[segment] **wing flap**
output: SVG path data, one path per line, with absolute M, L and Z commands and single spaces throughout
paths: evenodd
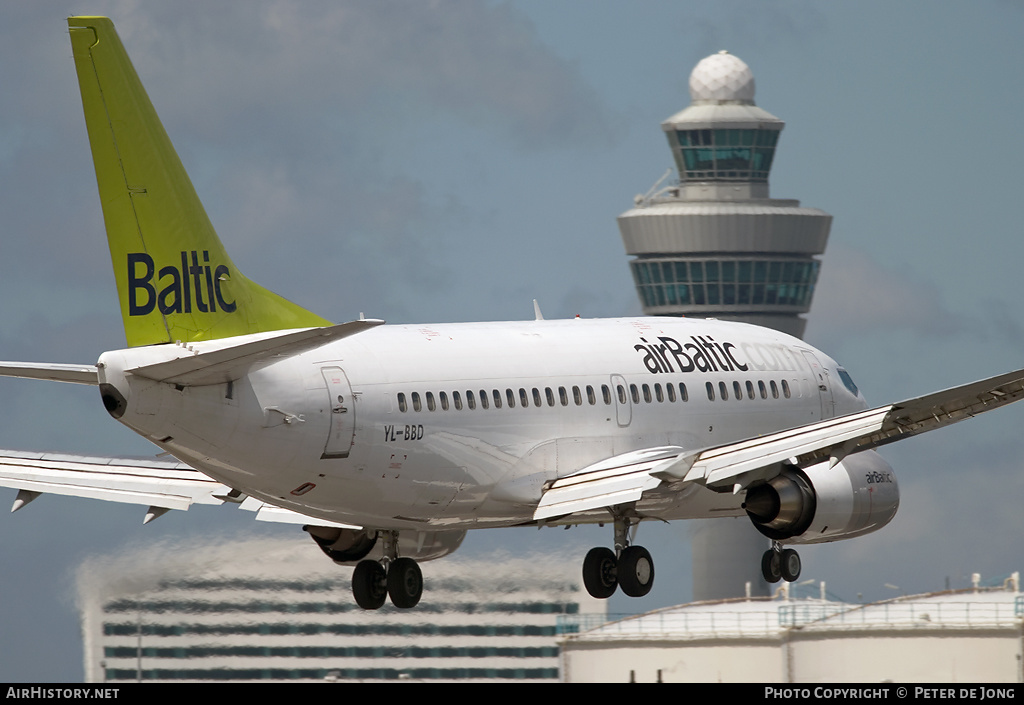
M 240 505 L 241 509 L 255 512 L 257 521 L 298 525 L 310 525 L 358 530 L 364 528 L 360 526 L 335 522 L 312 517 L 295 511 L 265 503 L 253 497 L 247 497 Z
M 644 492 L 660 485 L 663 480 L 650 474 L 680 456 L 683 449 L 672 445 L 635 451 L 607 459 L 591 465 L 567 477 L 554 481 L 544 492 L 533 518 L 538 521 L 555 517 L 639 500 Z
M 42 453 L 22 453 L 0 450 L 0 486 L 29 492 L 65 495 L 170 509 L 186 510 L 193 504 L 222 504 L 230 488 L 177 461 L 129 459 Z

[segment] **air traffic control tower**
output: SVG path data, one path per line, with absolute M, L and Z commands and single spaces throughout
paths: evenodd
M 737 57 L 723 51 L 700 60 L 690 76 L 691 105 L 662 123 L 678 170 L 678 182 L 635 198 L 635 207 L 617 218 L 627 254 L 635 256 L 630 265 L 645 315 L 710 317 L 754 323 L 802 337 L 806 322 L 801 316 L 809 311 L 819 268 L 817 257 L 825 251 L 832 217 L 821 210 L 801 207 L 798 200 L 769 198 L 769 174 L 784 122 L 754 104 L 755 80 L 748 66 Z
M 754 323 L 802 338 L 819 270 L 819 257 L 825 250 L 833 216 L 817 209 L 800 207 L 799 200 L 770 199 L 768 178 L 784 122 L 754 104 L 755 82 L 750 68 L 737 57 L 723 51 L 700 60 L 690 76 L 691 105 L 662 123 L 678 170 L 678 183 L 663 185 L 670 172 L 646 195 L 635 197 L 635 207 L 617 218 L 623 240 L 638 293 L 645 315 L 708 317 Z M 744 596 L 746 583 L 754 595 L 769 593 L 759 568 L 766 541 L 745 518 L 692 522 L 693 597 L 695 601 Z

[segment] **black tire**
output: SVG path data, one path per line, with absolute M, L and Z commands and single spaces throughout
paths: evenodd
M 387 597 L 387 581 L 385 569 L 378 562 L 371 560 L 364 560 L 357 564 L 352 577 L 352 586 L 353 594 L 357 604 L 362 608 L 368 610 L 379 609 L 384 603 Z
M 801 572 L 802 564 L 798 552 L 792 549 L 785 549 L 781 552 L 780 565 L 780 570 L 782 578 L 787 582 L 795 582 L 799 577 Z
M 762 556 L 761 565 L 762 574 L 766 582 L 771 584 L 779 582 L 782 578 L 781 559 L 779 552 L 769 548 Z
M 645 548 L 638 546 L 630 546 L 622 551 L 618 560 L 618 579 L 619 585 L 625 594 L 632 597 L 640 597 L 649 593 L 653 585 L 654 579 L 654 565 L 650 554 Z
M 587 592 L 593 597 L 599 599 L 607 599 L 614 593 L 618 584 L 617 577 L 617 562 L 614 554 L 609 548 L 597 547 L 590 550 L 586 556 L 583 565 L 583 579 Z
M 387 592 L 392 602 L 396 607 L 406 609 L 414 607 L 419 602 L 422 595 L 423 585 L 422 574 L 417 562 L 413 559 L 402 557 L 391 562 L 387 572 Z

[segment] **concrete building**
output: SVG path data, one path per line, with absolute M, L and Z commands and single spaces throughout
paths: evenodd
M 1024 596 L 1020 593 L 1017 573 L 995 587 L 935 593 L 860 605 L 815 598 L 790 599 L 788 586 L 780 589 L 776 598 L 728 599 L 682 605 L 615 622 L 565 637 L 562 642 L 562 674 L 567 682 L 756 682 L 765 683 L 1005 683 L 1024 682 Z
M 427 593 L 417 609 L 401 611 L 389 605 L 372 612 L 356 607 L 350 591 L 351 570 L 333 565 L 310 541 L 254 541 L 186 548 L 151 546 L 144 553 L 109 559 L 90 559 L 80 568 L 78 580 L 87 682 L 157 681 L 384 681 L 400 679 L 431 681 L 556 681 L 559 677 L 558 638 L 560 617 L 588 614 L 590 619 L 604 620 L 605 603 L 591 598 L 582 587 L 576 562 L 555 556 L 525 559 L 501 555 L 485 560 L 450 558 L 423 564 Z
M 710 317 L 752 323 L 802 337 L 819 270 L 819 257 L 826 248 L 832 217 L 821 210 L 801 207 L 799 201 L 769 198 L 769 176 L 784 122 L 754 104 L 755 82 L 750 67 L 737 57 L 723 51 L 702 59 L 692 71 L 689 82 L 692 104 L 662 123 L 677 169 L 678 179 L 635 198 L 635 207 L 617 218 L 626 253 L 636 257 L 629 263 L 645 315 Z M 741 596 L 749 582 L 755 594 L 768 595 L 768 587 L 757 569 L 767 542 L 744 520 L 694 522 L 692 543 L 694 600 Z

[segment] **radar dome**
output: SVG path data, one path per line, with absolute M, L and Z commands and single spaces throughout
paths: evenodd
M 754 104 L 755 82 L 752 72 L 745 62 L 725 50 L 700 60 L 691 74 L 689 83 L 691 98 L 694 102 L 733 102 L 747 104 Z

